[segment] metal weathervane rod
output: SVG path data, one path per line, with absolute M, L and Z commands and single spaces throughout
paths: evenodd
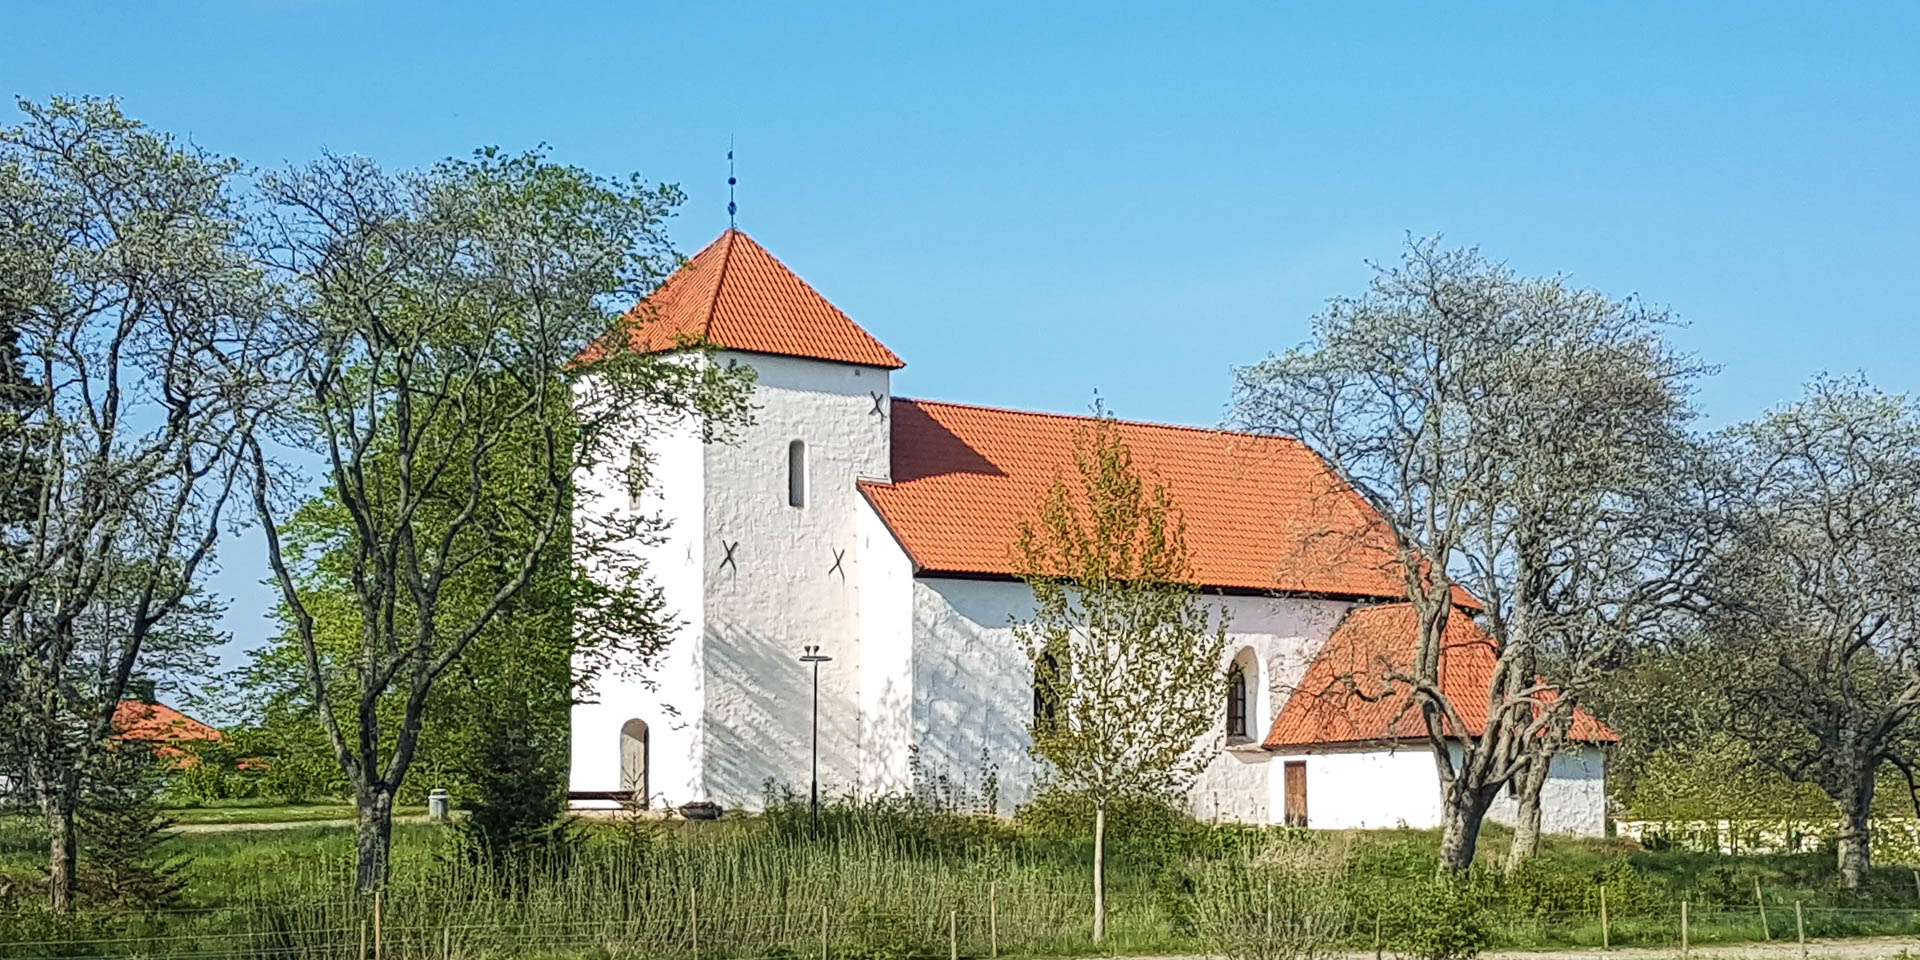
M 729 229 L 734 229 L 737 212 L 737 205 L 735 201 L 734 190 L 737 182 L 734 172 L 734 147 L 732 134 L 730 135 L 727 156 L 729 164 L 729 176 L 727 181 L 729 188 L 729 201 L 727 207 L 729 215 Z

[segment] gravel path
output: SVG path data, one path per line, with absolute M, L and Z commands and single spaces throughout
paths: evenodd
M 354 827 L 355 821 L 350 818 L 326 819 L 250 823 L 242 822 L 222 822 L 179 824 L 170 829 L 179 834 L 194 834 L 289 830 L 313 827 L 331 828 Z M 431 820 L 426 814 L 395 815 L 394 823 L 427 823 Z
M 1920 937 L 1875 937 L 1808 941 L 1807 960 L 1883 960 L 1920 956 Z M 1679 960 L 1681 952 L 1676 945 L 1668 947 L 1626 947 L 1603 951 L 1596 948 L 1576 948 L 1557 950 L 1493 951 L 1480 954 L 1479 960 Z M 1792 941 L 1773 941 L 1760 943 L 1700 945 L 1693 948 L 1689 956 L 1695 960 L 1801 960 L 1800 944 Z M 1332 956 L 1329 960 L 1374 960 L 1375 954 L 1367 952 Z M 1202 956 L 1156 958 L 1152 960 L 1219 960 Z
M 1901 936 L 1808 941 L 1806 948 L 1809 960 L 1877 960 L 1881 958 L 1910 957 L 1920 952 L 1920 937 Z M 1633 960 L 1681 957 L 1677 946 L 1620 948 L 1604 951 L 1592 948 L 1580 948 L 1561 951 L 1501 951 L 1482 954 L 1483 960 Z M 1692 948 L 1691 957 L 1724 960 L 1799 960 L 1802 950 L 1797 942 L 1776 940 L 1758 943 L 1700 945 Z

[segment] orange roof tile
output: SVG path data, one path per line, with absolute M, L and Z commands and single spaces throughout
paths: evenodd
M 728 349 L 827 360 L 893 369 L 905 363 L 750 237 L 731 228 L 688 261 L 628 315 L 633 321 L 629 343 L 638 352 L 674 350 L 693 339 Z
M 1326 465 L 1304 445 L 1290 438 L 1121 421 L 1116 424 L 1137 465 L 1166 483 L 1185 522 L 1195 580 L 1213 588 L 1395 598 L 1406 595 L 1377 518 L 1358 497 L 1343 491 Z M 863 481 L 861 488 L 922 573 L 1012 575 L 1018 524 L 1033 517 L 1053 480 L 1072 473 L 1076 434 L 1091 424 L 1088 418 L 896 398 L 892 403 L 892 482 Z
M 181 740 L 218 740 L 222 735 L 218 729 L 187 716 L 165 705 L 129 699 L 121 701 L 116 707 L 113 725 L 116 737 L 120 739 L 146 741 L 159 743 Z
M 1385 675 L 1409 672 L 1417 647 L 1417 614 L 1411 604 L 1402 602 L 1356 608 L 1336 628 L 1277 717 L 1264 745 L 1271 749 L 1341 743 L 1425 739 L 1425 722 L 1403 683 L 1386 684 Z M 1440 684 L 1468 727 L 1469 737 L 1484 733 L 1489 706 L 1489 691 L 1497 658 L 1497 643 L 1466 614 L 1450 616 L 1442 642 Z M 1570 735 L 1575 742 L 1616 742 L 1619 736 L 1584 709 L 1577 709 Z M 1553 694 L 1547 691 L 1540 700 L 1550 703 Z

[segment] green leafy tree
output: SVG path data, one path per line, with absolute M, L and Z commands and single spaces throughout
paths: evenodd
M 387 880 L 393 805 L 418 757 L 437 692 L 495 625 L 506 625 L 555 552 L 567 547 L 602 584 L 644 580 L 638 548 L 653 541 L 659 525 L 623 501 L 600 502 L 572 481 L 598 463 L 623 462 L 654 431 L 696 418 L 711 438 L 748 413 L 749 374 L 708 363 L 699 352 L 641 356 L 623 348 L 628 325 L 647 318 L 618 311 L 639 299 L 676 264 L 662 225 L 681 194 L 631 178 L 612 180 L 532 154 L 485 152 L 398 175 L 363 159 L 334 157 L 261 179 L 271 226 L 266 254 L 290 295 L 274 329 L 291 395 L 276 422 L 248 436 L 257 511 L 311 703 L 357 807 L 357 887 L 372 892 Z M 272 462 L 275 440 L 316 454 L 325 467 L 323 523 L 289 525 L 282 510 L 290 480 Z M 574 605 L 573 626 L 586 632 L 634 608 L 618 590 L 604 607 Z M 346 654 L 332 631 L 349 630 Z
M 1053 786 L 1084 797 L 1093 809 L 1093 937 L 1105 936 L 1106 815 L 1114 804 L 1135 798 L 1179 797 L 1208 761 L 1203 746 L 1217 725 L 1227 633 L 1226 614 L 1208 610 L 1193 579 L 1183 524 L 1168 486 L 1144 475 L 1135 465 L 1116 422 L 1100 415 L 1075 438 L 1075 474 L 1057 478 L 1037 507 L 1037 518 L 1020 524 L 1015 567 L 1034 592 L 1034 615 L 1013 624 L 1035 670 L 1035 716 L 1029 728 L 1034 756 L 1045 764 Z

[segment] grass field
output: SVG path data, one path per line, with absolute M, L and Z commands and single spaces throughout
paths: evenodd
M 722 958 L 819 956 L 824 918 L 830 954 L 855 960 L 963 956 L 1064 956 L 1091 952 L 1089 843 L 1068 823 L 1029 823 L 837 806 L 828 812 L 826 836 L 813 843 L 800 810 L 714 823 L 589 822 L 568 857 L 495 868 L 477 862 L 452 829 L 434 823 L 397 826 L 393 883 L 382 901 L 384 957 L 625 957 Z M 1598 901 L 1606 889 L 1610 945 L 1679 945 L 1679 903 L 1689 903 L 1692 944 L 1762 939 L 1758 883 L 1773 936 L 1790 936 L 1797 901 L 1813 936 L 1920 933 L 1920 891 L 1907 867 L 1883 867 L 1865 892 L 1843 895 L 1834 888 L 1831 858 L 1817 855 L 1740 858 L 1634 848 L 1615 842 L 1559 840 L 1518 879 L 1480 869 L 1457 897 L 1433 885 L 1433 835 L 1409 830 L 1335 834 L 1194 824 L 1151 818 L 1117 825 L 1109 882 L 1109 939 L 1099 952 L 1125 954 L 1214 952 L 1226 932 L 1270 930 L 1312 912 L 1338 946 L 1415 952 L 1422 927 L 1469 929 L 1487 947 L 1561 947 L 1602 943 Z M 42 846 L 33 823 L 0 826 L 0 872 L 15 885 L 12 906 L 0 905 L 0 957 L 352 957 L 370 911 L 350 894 L 352 831 L 328 826 L 183 835 L 170 842 L 187 884 L 177 905 L 157 912 L 88 909 L 71 918 L 54 918 L 34 904 Z M 1483 859 L 1496 863 L 1506 837 L 1495 829 L 1482 846 Z M 229 816 L 263 819 L 275 808 L 235 806 Z M 328 819 L 336 808 L 316 804 L 291 809 Z

